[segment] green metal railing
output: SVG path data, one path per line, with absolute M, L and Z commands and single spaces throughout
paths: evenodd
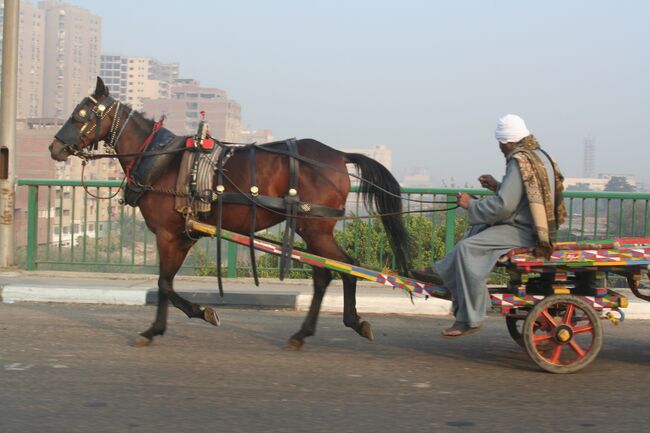
M 26 194 L 27 209 L 26 214 L 27 236 L 18 245 L 17 258 L 26 269 L 58 269 L 90 271 L 157 273 L 158 260 L 155 236 L 148 231 L 138 208 L 118 205 L 117 198 L 110 200 L 97 199 L 86 193 L 79 181 L 55 180 L 18 180 L 19 194 Z M 566 191 L 565 197 L 569 218 L 559 231 L 559 240 L 602 239 L 625 236 L 649 236 L 650 193 L 608 193 Z M 482 196 L 492 193 L 483 189 L 449 188 L 403 188 L 403 196 L 415 200 L 404 202 L 404 208 L 417 218 L 431 229 L 431 233 L 414 254 L 422 260 L 430 260 L 452 249 L 466 221 L 464 210 L 454 208 L 456 193 L 461 192 Z M 342 221 L 337 227 L 338 232 L 353 231 L 354 239 L 349 246 L 349 252 L 363 263 L 382 263 L 390 268 L 389 252 L 383 246 L 374 252 L 370 241 L 364 243 L 355 241 L 372 235 L 373 224 L 356 224 L 350 221 Z M 216 243 L 205 237 L 190 252 L 181 272 L 187 274 L 201 274 L 213 272 Z M 226 276 L 233 277 L 250 272 L 250 265 L 246 265 L 246 249 L 225 241 Z M 104 197 L 112 195 L 120 189 L 120 181 L 93 181 L 83 182 L 93 196 Z M 356 198 L 357 194 L 352 194 L 346 208 L 355 215 L 364 215 L 365 211 Z M 282 226 L 278 226 L 264 235 L 280 237 Z M 296 265 L 296 274 L 308 272 L 310 268 Z M 435 246 L 442 244 L 438 252 L 432 252 Z

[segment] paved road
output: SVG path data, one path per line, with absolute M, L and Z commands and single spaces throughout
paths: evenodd
M 339 315 L 323 314 L 317 335 L 298 353 L 281 350 L 288 336 L 299 327 L 304 314 L 290 311 L 223 309 L 220 329 L 189 319 L 172 309 L 169 332 L 149 348 L 131 348 L 127 342 L 152 321 L 154 307 L 116 307 L 58 304 L 0 304 L 0 432 L 295 432 L 520 432 L 644 431 L 647 427 L 650 380 L 650 321 L 629 321 L 619 327 L 605 324 L 606 342 L 598 360 L 576 375 L 553 375 L 539 371 L 508 336 L 501 318 L 490 318 L 482 332 L 458 342 L 437 337 L 447 319 L 378 315 L 366 316 L 373 324 L 376 340 L 368 343 L 343 326 Z

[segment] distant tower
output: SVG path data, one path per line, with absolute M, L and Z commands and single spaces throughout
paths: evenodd
M 584 148 L 583 171 L 583 178 L 594 178 L 596 173 L 595 172 L 595 141 L 593 137 L 588 136 L 584 142 Z

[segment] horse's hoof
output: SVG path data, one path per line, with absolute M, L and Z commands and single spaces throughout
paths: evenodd
M 131 345 L 135 347 L 145 347 L 151 345 L 151 344 L 153 340 L 141 335 L 137 335 L 139 336 L 133 340 Z
M 203 317 L 205 321 L 214 325 L 215 326 L 219 326 L 220 324 L 220 320 L 216 312 L 213 308 L 209 307 L 205 307 L 203 310 Z
M 304 345 L 304 341 L 292 338 L 290 338 L 285 348 L 286 350 L 295 351 L 299 351 L 302 347 Z
M 360 335 L 366 338 L 371 341 L 374 340 L 374 336 L 372 332 L 371 326 L 368 321 L 363 321 L 360 326 Z

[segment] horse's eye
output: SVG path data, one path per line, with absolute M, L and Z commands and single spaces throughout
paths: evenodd
M 80 109 L 78 113 L 80 117 L 81 117 L 85 118 L 87 114 L 87 111 L 84 109 Z

